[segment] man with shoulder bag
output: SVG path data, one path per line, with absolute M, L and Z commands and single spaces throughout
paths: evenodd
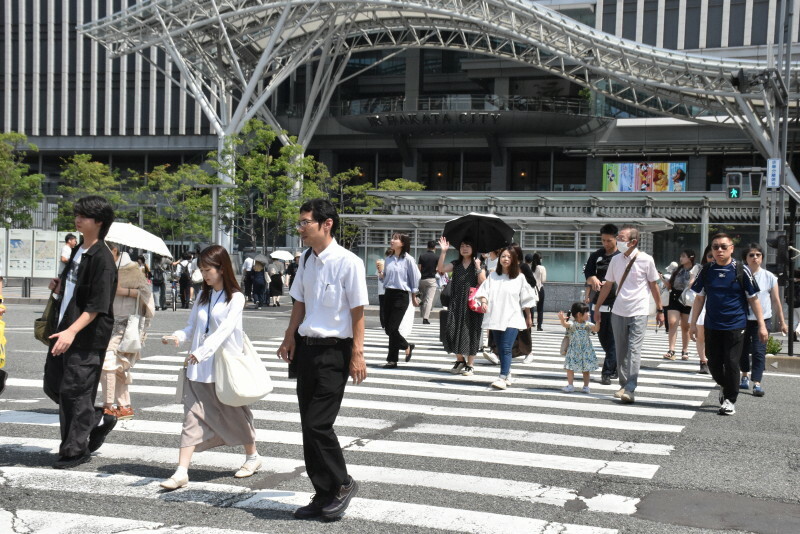
M 358 483 L 348 474 L 341 447 L 333 428 L 343 398 L 348 375 L 359 385 L 367 376 L 363 352 L 364 340 L 364 308 L 368 303 L 368 297 L 364 264 L 356 255 L 340 246 L 333 237 L 339 222 L 339 216 L 331 203 L 323 199 L 314 199 L 301 205 L 297 229 L 305 245 L 310 247 L 302 257 L 290 294 L 295 300 L 285 338 L 276 353 L 296 371 L 298 401 L 301 421 L 305 467 L 315 492 L 309 504 L 294 511 L 296 519 L 324 518 L 329 520 L 342 516 L 358 489 Z

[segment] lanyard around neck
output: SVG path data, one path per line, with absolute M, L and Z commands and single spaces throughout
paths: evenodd
M 218 303 L 221 298 L 225 293 L 223 289 L 219 294 L 216 299 L 212 307 L 210 295 L 209 297 L 208 306 L 207 318 L 207 322 L 205 330 L 204 335 L 207 336 L 209 331 L 211 316 L 211 312 L 214 306 Z

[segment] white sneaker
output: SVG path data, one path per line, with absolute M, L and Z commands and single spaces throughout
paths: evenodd
M 613 396 L 616 398 L 621 398 L 625 392 L 625 390 L 624 388 L 620 388 L 619 390 L 615 392 Z
M 526 355 L 523 361 L 524 364 L 532 363 L 534 359 L 534 357 L 533 353 L 529 353 L 531 354 Z
M 574 385 L 570 384 L 569 384 L 563 388 L 562 389 L 563 392 L 568 393 L 572 393 L 574 390 Z
M 591 393 L 590 388 L 589 386 L 583 386 L 582 388 L 582 392 L 585 394 L 587 394 Z
M 504 390 L 508 387 L 509 383 L 510 383 L 507 378 L 501 377 L 494 381 L 491 385 L 492 387 L 497 389 Z
M 723 403 L 718 412 L 721 415 L 735 415 L 735 405 L 726 398 Z
M 494 365 L 498 365 L 500 362 L 499 363 L 499 358 L 493 353 L 489 351 L 484 351 L 482 354 L 484 358 L 490 362 Z
M 474 373 L 474 368 L 471 366 L 464 366 L 462 371 L 461 374 L 463 376 L 472 376 Z
M 247 460 L 241 467 L 234 475 L 235 478 L 244 478 L 252 476 L 254 474 L 261 468 L 262 464 L 260 457 L 254 460 Z

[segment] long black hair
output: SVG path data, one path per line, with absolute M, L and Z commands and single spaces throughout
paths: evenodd
M 672 273 L 669 280 L 670 288 L 674 284 L 674 280 L 679 273 L 684 270 L 690 270 L 684 268 L 682 264 L 679 264 L 678 268 L 674 269 Z M 695 254 L 694 250 L 690 249 L 685 249 L 681 252 L 684 254 L 690 259 L 692 263 L 693 268 L 695 264 Z

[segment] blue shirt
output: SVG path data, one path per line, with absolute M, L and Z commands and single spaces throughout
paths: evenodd
M 421 276 L 420 272 L 413 258 L 408 254 L 404 254 L 400 257 L 393 254 L 385 258 L 384 276 L 382 281 L 385 289 L 395 289 L 417 293 L 419 282 Z
M 748 267 L 744 265 L 743 289 L 736 280 L 736 260 L 722 267 L 713 262 L 704 278 L 702 269 L 691 289 L 698 294 L 706 297 L 705 306 L 706 314 L 704 327 L 714 330 L 740 330 L 745 328 L 747 323 L 748 305 L 747 299 L 755 296 L 759 293 L 759 288 Z

